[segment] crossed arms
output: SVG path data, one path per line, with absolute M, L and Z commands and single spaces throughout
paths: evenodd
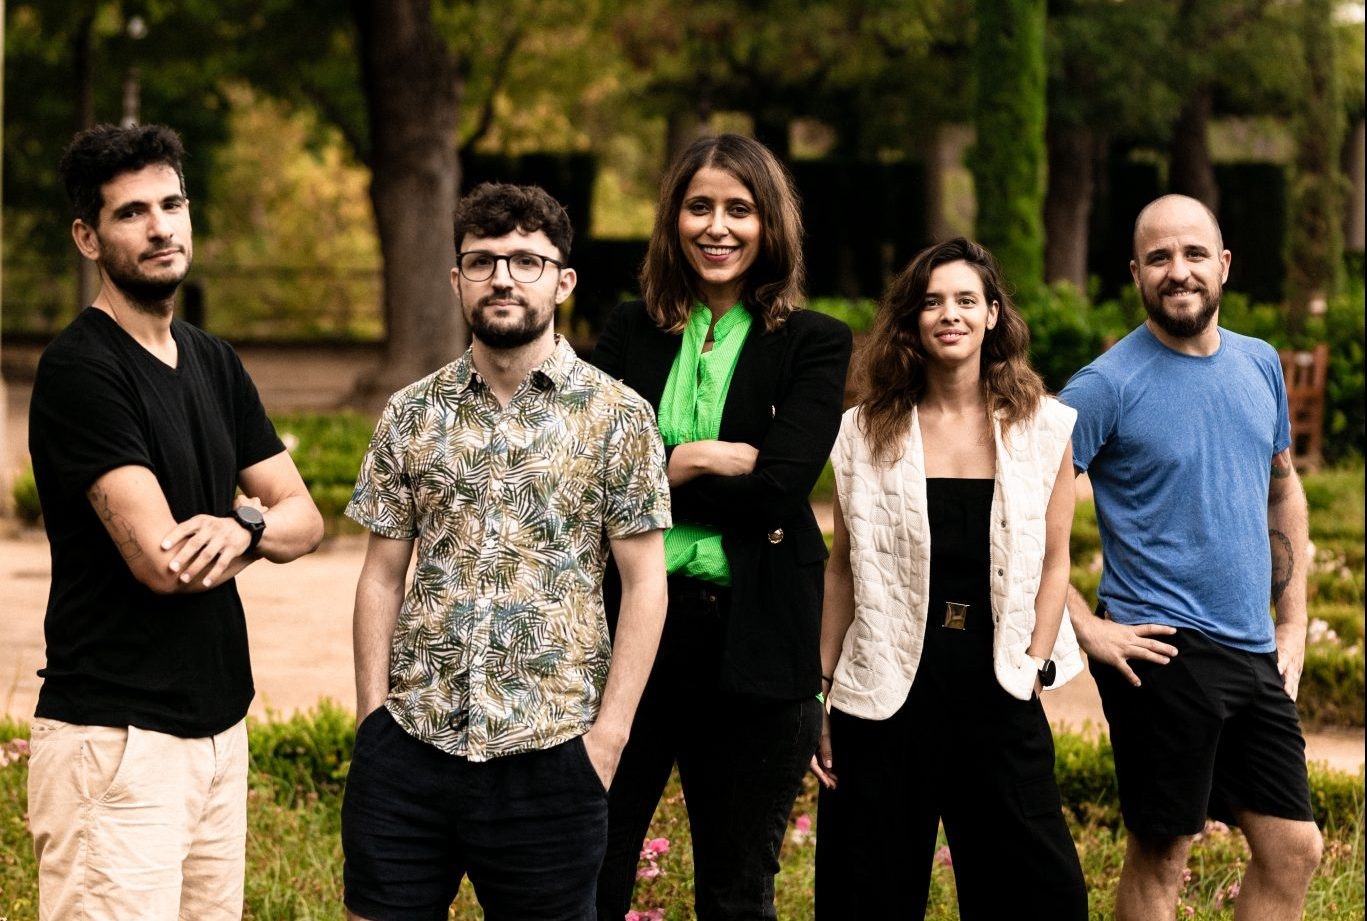
M 254 553 L 246 553 L 251 535 L 232 518 L 201 514 L 177 523 L 154 473 L 146 467 L 128 464 L 103 473 L 87 490 L 87 497 L 136 579 L 155 593 L 167 594 L 206 591 L 235 576 L 258 558 L 284 563 L 315 550 L 323 535 L 323 521 L 288 453 L 283 451 L 238 472 L 242 495 L 234 505 L 251 504 L 263 512 L 267 527 Z

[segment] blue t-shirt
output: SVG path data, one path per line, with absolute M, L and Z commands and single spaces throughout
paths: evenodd
M 1099 595 L 1116 622 L 1131 624 L 1152 622 L 1196 630 L 1223 644 L 1254 652 L 1273 652 L 1276 644 L 1269 610 L 1271 569 L 1267 514 L 1271 458 L 1291 444 L 1287 397 L 1277 353 L 1265 342 L 1220 329 L 1220 347 L 1212 356 L 1194 357 L 1167 348 L 1143 324 L 1072 378 L 1059 397 L 1079 413 L 1073 436 L 1075 467 L 1088 472 L 1093 488 L 1104 559 Z

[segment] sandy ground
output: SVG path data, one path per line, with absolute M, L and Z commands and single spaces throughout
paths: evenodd
M 283 567 L 259 562 L 238 578 L 248 618 L 257 690 L 252 712 L 260 717 L 272 712 L 287 714 L 314 706 L 320 698 L 329 697 L 352 709 L 354 705 L 350 627 L 353 594 L 364 551 L 364 536 L 329 539 L 317 553 Z M 42 619 L 48 591 L 49 561 L 46 541 L 41 531 L 25 530 L 0 540 L 0 706 L 11 716 L 22 718 L 32 715 L 39 683 L 35 673 L 43 661 Z M 1045 695 L 1046 710 L 1055 727 L 1092 733 L 1106 729 L 1095 687 L 1086 671 L 1071 683 Z M 1360 731 L 1315 733 L 1308 738 L 1308 759 L 1355 772 L 1364 763 L 1364 733 Z

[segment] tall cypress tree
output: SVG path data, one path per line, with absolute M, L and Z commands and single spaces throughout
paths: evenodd
M 977 5 L 977 37 L 974 50 L 976 143 L 968 161 L 974 176 L 977 205 L 976 236 L 998 258 L 1008 283 L 1025 293 L 1041 285 L 1044 274 L 1043 206 L 1046 188 L 1046 127 L 1045 0 L 981 0 Z
M 1296 151 L 1291 196 L 1291 219 L 1288 232 L 1286 292 L 1292 327 L 1300 327 L 1307 313 L 1323 309 L 1325 299 L 1336 290 L 1342 259 L 1342 235 L 1341 226 L 1344 183 L 1338 160 L 1345 126 L 1333 23 L 1334 0 L 1303 0 L 1301 30 L 1304 53 L 1304 100 L 1295 120 Z

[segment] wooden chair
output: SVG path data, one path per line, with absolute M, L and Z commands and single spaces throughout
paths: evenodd
M 1282 350 L 1279 355 L 1287 390 L 1294 462 L 1299 469 L 1315 470 L 1322 464 L 1322 443 L 1324 420 L 1324 401 L 1328 362 L 1328 343 L 1319 343 L 1311 350 Z

